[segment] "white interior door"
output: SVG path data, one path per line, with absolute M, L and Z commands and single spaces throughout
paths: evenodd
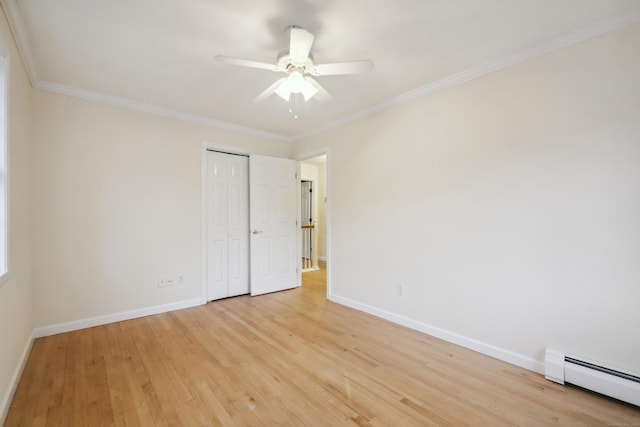
M 207 301 L 249 293 L 249 288 L 249 204 L 248 157 L 208 151 L 207 156 L 207 294 Z
M 296 286 L 298 257 L 297 246 L 296 204 L 297 200 L 296 164 L 294 160 L 256 155 L 251 155 L 249 172 L 250 192 L 251 255 L 250 260 L 251 284 L 251 295 L 258 295 L 292 288 Z

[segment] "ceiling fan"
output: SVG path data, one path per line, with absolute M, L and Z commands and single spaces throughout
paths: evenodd
M 289 103 L 293 96 L 301 95 L 305 102 L 314 97 L 320 102 L 328 102 L 332 96 L 312 77 L 323 76 L 366 73 L 373 68 L 373 62 L 369 60 L 360 60 L 344 62 L 321 64 L 314 64 L 313 57 L 310 52 L 315 36 L 310 32 L 298 26 L 287 27 L 290 33 L 290 46 L 288 51 L 282 52 L 278 55 L 277 63 L 273 64 L 218 55 L 216 59 L 230 64 L 285 73 L 286 77 L 281 78 L 255 98 L 253 102 L 261 102 L 275 93 Z

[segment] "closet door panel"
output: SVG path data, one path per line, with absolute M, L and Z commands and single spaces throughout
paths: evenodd
M 207 202 L 207 228 L 206 233 L 207 247 L 207 301 L 249 293 L 249 202 L 248 161 L 247 157 L 215 152 L 207 152 L 207 187 L 206 192 Z
M 219 153 L 208 152 L 207 157 L 207 211 L 208 215 L 207 222 L 207 300 L 223 298 L 228 296 L 228 209 L 228 169 L 226 159 Z
M 228 226 L 229 270 L 228 274 L 229 288 L 229 297 L 249 293 L 249 203 L 248 158 L 243 156 L 230 156 L 228 180 Z

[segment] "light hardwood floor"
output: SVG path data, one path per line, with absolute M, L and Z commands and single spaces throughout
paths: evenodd
M 236 426 L 280 425 L 301 426 L 332 426 L 349 425 L 372 426 L 492 426 L 511 425 L 534 426 L 640 426 L 640 409 L 573 387 L 556 385 L 533 373 L 325 300 L 323 270 L 305 274 L 303 288 L 257 297 L 237 297 L 194 308 L 48 337 L 36 340 L 7 417 L 5 426 L 204 426 L 213 425 Z

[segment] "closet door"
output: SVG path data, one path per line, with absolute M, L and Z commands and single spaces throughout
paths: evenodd
M 207 152 L 207 297 L 207 301 L 249 293 L 249 230 L 248 161 L 247 157 L 215 152 Z
M 229 155 L 228 192 L 228 280 L 229 297 L 249 293 L 249 170 L 249 160 L 247 156 Z
M 297 269 L 300 263 L 297 242 L 298 237 L 296 221 L 297 211 L 297 188 L 296 165 L 295 160 L 251 154 L 250 158 L 251 254 L 251 296 L 293 288 L 297 285 Z

